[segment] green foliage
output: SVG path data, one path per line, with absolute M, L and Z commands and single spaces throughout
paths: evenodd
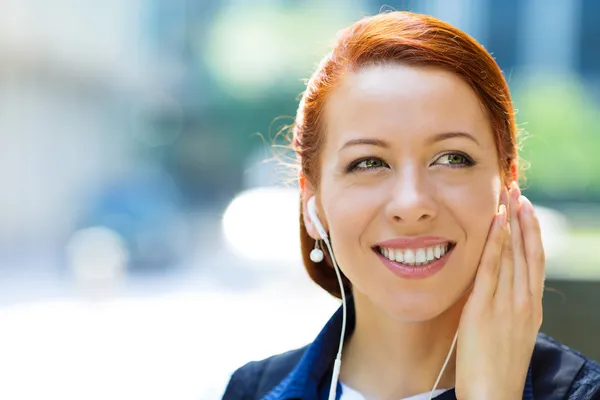
M 528 133 L 522 147 L 521 156 L 531 165 L 526 174 L 530 188 L 540 196 L 552 199 L 600 199 L 600 117 L 600 105 L 595 103 L 578 80 L 564 76 L 535 75 L 521 80 L 512 91 L 518 111 L 517 118 L 520 127 Z
M 210 72 L 222 90 L 234 97 L 249 99 L 263 98 L 262 94 L 265 90 L 301 88 L 302 79 L 309 77 L 318 62 L 329 50 L 337 31 L 355 19 L 357 13 L 355 7 L 341 7 L 333 12 L 324 12 L 320 2 L 312 0 L 295 3 L 291 5 L 255 2 L 241 3 L 223 9 L 214 21 L 207 37 L 197 37 L 205 51 L 197 53 L 207 64 Z

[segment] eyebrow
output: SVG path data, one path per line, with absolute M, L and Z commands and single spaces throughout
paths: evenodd
M 437 142 L 454 138 L 465 138 L 471 140 L 479 146 L 481 145 L 474 136 L 468 133 L 464 132 L 446 132 L 444 133 L 437 134 L 427 139 L 426 142 L 427 145 L 431 145 Z M 340 148 L 339 153 L 346 148 L 359 145 L 367 145 L 380 147 L 385 148 L 391 147 L 390 143 L 384 140 L 379 139 L 365 138 L 359 138 L 355 139 L 352 139 L 348 141 Z
M 481 146 L 477 139 L 471 134 L 464 132 L 446 132 L 444 133 L 437 134 L 427 139 L 427 144 L 431 145 L 432 144 L 441 141 L 454 138 L 465 138 L 471 140 L 479 146 Z

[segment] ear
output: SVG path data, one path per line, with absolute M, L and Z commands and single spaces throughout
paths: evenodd
M 316 194 L 314 189 L 310 183 L 303 174 L 300 174 L 299 181 L 300 183 L 302 215 L 304 224 L 307 232 L 313 240 L 320 240 L 321 238 L 317 230 L 308 213 L 308 200 Z M 315 204 L 317 209 L 317 214 L 326 231 L 328 231 L 328 227 L 326 222 L 324 219 L 321 205 L 318 197 L 317 196 Z

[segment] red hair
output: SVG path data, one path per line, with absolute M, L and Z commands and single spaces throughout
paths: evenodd
M 332 51 L 322 61 L 310 79 L 301 99 L 293 128 L 292 145 L 300 162 L 300 174 L 316 191 L 320 180 L 319 151 L 324 138 L 324 130 L 321 122 L 324 106 L 329 94 L 336 86 L 346 71 L 355 71 L 365 66 L 377 64 L 400 64 L 414 66 L 434 66 L 454 73 L 467 82 L 477 95 L 490 121 L 499 158 L 499 167 L 504 182 L 515 178 L 518 153 L 516 125 L 513 106 L 508 86 L 499 67 L 491 55 L 473 38 L 456 28 L 434 17 L 406 12 L 389 12 L 365 18 L 340 31 Z M 319 264 L 313 263 L 309 257 L 315 241 L 309 235 L 304 224 L 301 208 L 300 225 L 300 236 L 304 265 L 311 279 L 335 297 L 341 297 L 336 276 L 329 258 Z M 352 286 L 345 276 L 343 280 L 347 290 Z

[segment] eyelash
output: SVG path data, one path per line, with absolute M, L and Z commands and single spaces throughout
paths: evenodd
M 365 171 L 369 171 L 376 170 L 381 167 L 372 167 L 360 168 L 357 166 L 363 162 L 374 160 L 379 161 L 387 166 L 387 163 L 380 158 L 376 157 L 366 157 L 354 161 L 347 167 L 346 171 L 349 173 L 356 172 L 360 170 Z M 436 161 L 446 156 L 454 155 L 458 155 L 464 157 L 465 161 L 464 163 L 459 165 L 453 164 L 445 164 L 452 168 L 465 168 L 474 166 L 476 163 L 473 159 L 464 153 L 460 152 L 452 151 L 454 152 L 448 152 L 441 155 L 436 159 Z

